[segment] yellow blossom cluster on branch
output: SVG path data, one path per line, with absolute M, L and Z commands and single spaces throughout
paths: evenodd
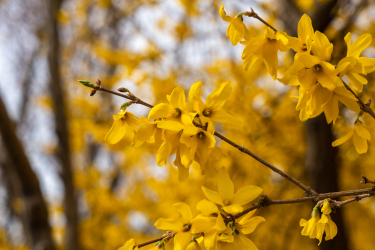
M 202 174 L 207 173 L 211 176 L 215 175 L 219 166 L 217 162 L 224 156 L 218 147 L 214 147 L 216 142 L 214 135 L 215 129 L 214 122 L 225 124 L 238 127 L 240 123 L 237 119 L 223 110 L 226 101 L 229 97 L 232 91 L 232 83 L 228 81 L 223 83 L 207 97 L 205 103 L 201 99 L 201 92 L 202 82 L 198 82 L 192 85 L 189 92 L 188 103 L 186 101 L 185 92 L 182 86 L 176 87 L 171 94 L 167 96 L 168 103 L 161 103 L 152 108 L 149 113 L 148 118 L 137 118 L 131 113 L 125 110 L 130 104 L 124 104 L 119 114 L 113 116 L 114 122 L 111 129 L 106 136 L 106 141 L 112 144 L 117 143 L 125 134 L 127 126 L 131 126 L 136 131 L 133 142 L 133 146 L 137 147 L 146 142 L 155 143 L 159 149 L 157 153 L 156 163 L 159 167 L 167 164 L 167 158 L 172 155 L 177 154 L 174 163 L 178 168 L 180 182 L 188 179 L 190 166 L 194 165 L 200 167 Z M 137 126 L 142 126 L 138 131 Z
M 218 173 L 218 193 L 209 189 L 202 187 L 204 193 L 209 200 L 204 199 L 199 202 L 195 208 L 201 213 L 194 218 L 190 208 L 187 204 L 182 202 L 173 204 L 178 217 L 170 219 L 161 218 L 155 222 L 155 227 L 162 230 L 168 230 L 168 232 L 174 232 L 174 250 L 197 249 L 204 249 L 211 250 L 216 249 L 220 250 L 235 249 L 247 249 L 254 250 L 258 249 L 252 241 L 245 236 L 253 232 L 259 224 L 265 221 L 264 217 L 257 216 L 253 217 L 256 209 L 249 212 L 240 217 L 238 221 L 233 216 L 243 211 L 242 206 L 256 199 L 263 191 L 260 187 L 254 186 L 247 186 L 240 189 L 234 194 L 234 186 L 224 166 Z M 132 250 L 136 245 L 133 238 L 125 243 L 121 250 Z M 170 238 L 166 238 L 157 242 L 155 246 L 159 248 L 164 248 L 164 243 Z
M 286 85 L 299 86 L 299 96 L 295 97 L 298 101 L 296 108 L 300 113 L 300 120 L 304 121 L 317 116 L 324 112 L 327 122 L 335 124 L 339 116 L 339 101 L 351 110 L 362 115 L 354 91 L 360 93 L 368 82 L 363 76 L 375 71 L 375 59 L 360 56 L 363 50 L 371 44 L 372 38 L 371 34 L 363 34 L 352 44 L 350 31 L 344 38 L 347 45 L 347 55 L 336 66 L 330 63 L 333 45 L 324 34 L 318 31 L 314 31 L 310 17 L 304 13 L 298 24 L 298 37 L 292 37 L 283 32 L 277 31 L 270 27 L 266 27 L 265 33 L 255 37 L 245 36 L 247 29 L 243 22 L 242 16 L 257 17 L 254 12 L 246 12 L 238 14 L 235 18 L 227 16 L 222 5 L 219 11 L 221 18 L 229 23 L 227 35 L 233 45 L 240 43 L 245 45 L 242 56 L 245 70 L 249 70 L 259 60 L 263 60 L 266 67 L 271 76 Z M 282 78 L 277 78 L 278 60 L 278 51 L 287 51 L 293 49 L 295 53 L 293 65 L 287 71 Z M 367 143 L 356 136 L 355 147 L 360 154 L 367 152 Z M 348 87 L 341 79 L 345 76 L 350 82 Z M 359 137 L 370 141 L 370 136 Z M 353 94 L 348 88 L 354 87 Z M 333 147 L 341 144 L 334 142 Z

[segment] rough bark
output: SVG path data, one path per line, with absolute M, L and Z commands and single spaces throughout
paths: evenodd
M 310 186 L 319 193 L 334 192 L 339 190 L 338 181 L 340 164 L 338 156 L 338 149 L 331 146 L 331 144 L 335 139 L 332 132 L 332 126 L 326 122 L 324 114 L 309 120 L 306 123 L 307 146 L 306 161 L 306 168 L 310 181 Z M 341 210 L 338 210 L 337 213 L 332 213 L 332 219 L 337 224 L 338 230 L 337 236 L 332 240 L 322 242 L 319 248 L 325 250 L 344 250 L 348 249 L 346 233 Z M 324 5 L 317 6 L 313 13 L 309 14 L 311 18 L 314 29 L 323 32 L 333 19 L 334 15 L 333 10 L 337 8 L 337 2 L 336 0 Z M 286 25 L 286 30 L 289 35 L 297 36 L 297 25 L 298 21 L 302 15 L 290 0 L 284 0 L 280 2 L 282 10 L 281 13 L 287 13 L 280 16 Z M 290 23 L 292 20 L 294 24 Z
M 4 174 L 9 174 L 9 181 L 15 180 L 14 185 L 18 185 L 19 191 L 22 196 L 24 206 L 21 215 L 28 244 L 32 250 L 54 250 L 55 248 L 51 233 L 51 228 L 48 221 L 48 210 L 41 191 L 38 179 L 32 169 L 29 161 L 25 153 L 22 145 L 15 132 L 15 127 L 8 115 L 4 104 L 0 96 L 0 131 L 3 143 L 6 153 L 7 160 L 6 164 L 1 164 L 4 172 Z
M 61 0 L 49 0 L 49 47 L 48 60 L 50 72 L 50 93 L 53 100 L 55 120 L 55 129 L 58 140 L 58 146 L 56 156 L 59 161 L 61 168 L 60 177 L 61 175 L 65 190 L 64 203 L 66 219 L 67 223 L 65 233 L 65 248 L 71 250 L 78 250 L 78 230 L 77 226 L 78 222 L 77 203 L 77 199 L 74 186 L 71 159 L 71 153 L 69 143 L 69 139 L 68 124 L 66 112 L 66 107 L 64 99 L 64 91 L 62 86 L 62 82 L 59 70 L 59 61 L 60 43 L 58 25 L 56 18 L 57 12 L 60 8 L 63 1 Z

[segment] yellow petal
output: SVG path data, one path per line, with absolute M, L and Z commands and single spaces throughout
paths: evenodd
M 256 55 L 252 54 L 254 55 L 251 55 L 245 58 L 244 60 L 243 69 L 247 71 L 253 67 L 261 58 L 260 56 Z
M 333 239 L 337 234 L 337 227 L 335 223 L 330 219 L 328 223 L 329 224 L 330 236 L 331 236 L 330 239 Z M 328 237 L 326 237 L 325 240 L 330 240 L 326 238 Z
M 217 234 L 216 230 L 210 230 L 206 232 L 205 231 L 204 240 L 204 245 L 207 250 L 217 249 L 215 247 L 215 244 L 216 232 Z
M 259 224 L 266 221 L 265 218 L 264 218 L 260 216 L 256 216 L 248 220 L 245 224 L 241 224 L 241 227 L 240 225 L 239 229 L 243 234 L 249 234 L 253 232 Z
M 175 121 L 170 121 L 166 120 L 168 121 L 163 121 L 158 123 L 157 126 L 159 128 L 168 130 L 176 132 L 179 132 L 185 128 L 185 127 L 182 123 Z
M 192 224 L 190 233 L 191 232 L 193 234 L 204 232 L 205 232 L 214 228 L 216 224 L 216 217 L 206 217 L 200 216 L 202 217 L 196 217 L 196 218 L 192 220 L 191 224 Z M 220 214 L 219 216 L 221 216 Z
M 366 85 L 368 83 L 367 79 L 363 77 L 356 73 L 348 72 L 347 72 L 346 76 L 347 76 L 349 80 L 353 85 L 358 92 L 362 92 L 363 88 L 363 85 Z
M 186 249 L 189 244 L 191 240 L 192 236 L 190 233 L 191 232 L 180 232 L 176 234 L 174 238 L 174 250 L 186 250 Z
M 135 133 L 133 141 L 133 147 L 138 147 L 140 146 L 150 138 L 154 133 L 156 129 L 156 124 L 150 123 L 142 127 Z
M 189 175 L 189 168 L 187 168 L 181 163 L 181 159 L 179 158 L 177 154 L 176 153 L 176 158 L 174 162 L 174 166 L 175 164 L 178 168 L 178 181 L 180 182 L 184 182 L 188 179 Z
M 135 115 L 129 112 L 128 111 L 125 115 L 125 119 L 127 124 L 130 126 L 134 127 L 137 126 L 142 126 L 147 123 L 147 119 L 143 117 L 141 118 L 136 117 Z
M 206 100 L 205 104 L 207 109 L 212 110 L 214 110 L 221 109 L 224 104 L 229 97 L 232 91 L 232 84 L 229 80 L 225 82 L 221 83 L 220 86 L 211 93 L 209 95 Z
M 336 74 L 340 74 L 339 77 L 341 78 L 345 75 L 347 71 L 352 70 L 356 63 L 356 59 L 353 57 L 345 57 L 339 62 L 336 68 Z
M 245 27 L 242 21 L 242 17 L 235 17 L 234 19 L 229 25 L 227 29 L 227 36 L 230 40 L 232 45 L 235 46 L 241 41 L 245 34 Z
M 349 31 L 346 36 L 344 38 L 345 41 L 348 49 L 348 52 L 350 51 L 349 50 L 351 46 L 351 34 Z M 349 52 L 348 54 L 347 52 L 347 57 L 349 54 Z
M 234 18 L 232 17 L 227 16 L 225 11 L 224 10 L 224 6 L 223 4 L 220 8 L 219 13 L 221 17 L 224 21 L 231 22 L 232 22 Z
M 183 134 L 185 136 L 193 136 L 200 132 L 201 130 L 200 128 L 196 127 L 193 125 L 188 125 L 190 126 L 186 126 L 184 129 Z
M 224 202 L 227 201 L 229 202 L 232 198 L 234 194 L 234 188 L 233 183 L 231 180 L 225 167 L 222 167 L 218 173 L 217 179 L 218 185 L 218 191 L 220 195 Z
M 344 143 L 353 136 L 354 132 L 354 130 L 351 130 L 349 133 L 342 137 L 336 140 L 332 143 L 332 146 L 335 147 Z
M 154 225 L 155 227 L 161 230 L 168 230 L 178 232 L 182 232 L 183 228 L 183 224 L 180 219 L 176 218 L 172 219 L 167 219 L 161 218 L 157 220 Z
M 196 209 L 200 211 L 203 215 L 208 216 L 209 216 L 216 213 L 217 215 L 219 212 L 219 211 L 216 205 L 212 202 L 205 199 L 204 199 L 197 203 Z
M 214 110 L 210 115 L 209 117 L 215 122 L 221 123 L 227 125 L 239 128 L 240 126 L 241 128 L 241 124 L 236 118 L 229 114 L 225 111 L 221 109 L 219 110 Z
M 136 249 L 138 249 L 138 247 L 134 248 L 135 244 L 136 246 L 134 239 L 132 239 L 128 240 L 121 248 L 118 249 L 121 250 L 133 250 L 133 248 Z
M 320 63 L 320 61 L 318 57 L 310 55 L 302 55 L 298 57 L 299 62 L 301 62 L 304 66 L 308 68 L 312 68 L 315 65 Z
M 237 204 L 233 204 L 228 206 L 223 206 L 222 208 L 226 213 L 233 214 L 239 213 L 243 211 L 243 207 L 241 205 Z
M 252 185 L 247 186 L 243 187 L 236 192 L 231 200 L 232 205 L 233 204 L 236 204 L 243 205 L 248 203 L 254 200 L 255 199 L 262 193 L 263 189 L 259 187 Z
M 243 51 L 242 58 L 243 59 L 245 59 L 250 56 L 268 41 L 265 35 L 259 35 L 250 41 L 246 46 Z
M 170 116 L 171 111 L 170 105 L 165 103 L 160 103 L 151 109 L 148 116 L 148 119 L 154 119 L 165 118 L 169 116 Z
M 170 98 L 170 104 L 174 107 L 179 109 L 182 111 L 184 111 L 186 107 L 185 91 L 184 90 L 182 86 L 177 86 L 172 92 Z
M 333 44 L 331 44 L 325 34 L 322 33 L 318 31 L 316 31 L 313 37 L 312 50 L 314 55 L 319 57 L 321 61 L 330 61 L 331 55 L 333 48 Z
M 192 215 L 190 207 L 185 203 L 184 202 L 180 202 L 173 205 L 177 213 L 181 216 L 180 220 L 181 220 L 183 224 L 187 224 L 191 223 L 192 219 Z
M 354 145 L 356 149 L 356 151 L 360 154 L 366 153 L 368 149 L 368 147 L 367 140 L 361 137 L 356 133 L 354 133 L 353 136 Z
M 126 132 L 126 124 L 125 119 L 117 119 L 119 120 L 115 120 L 110 130 L 107 134 L 105 138 L 106 141 L 111 144 L 115 144 L 122 139 Z
M 268 71 L 273 78 L 275 80 L 277 76 L 278 58 L 277 52 L 278 54 L 277 42 L 272 40 L 265 42 L 262 49 L 262 53 L 264 60 L 266 66 Z
M 356 123 L 354 126 L 354 128 L 357 134 L 364 139 L 368 140 L 369 141 L 371 140 L 371 136 L 368 130 L 360 123 Z
M 171 155 L 172 151 L 172 148 L 170 144 L 166 141 L 164 141 L 158 150 L 157 154 L 157 158 L 156 160 L 157 166 L 161 166 L 166 165 L 167 158 Z
M 208 199 L 216 204 L 221 205 L 223 205 L 222 199 L 220 195 L 216 192 L 206 188 L 202 186 L 202 190 L 205 195 Z
M 348 56 L 359 57 L 360 53 L 371 44 L 372 40 L 372 36 L 371 35 L 366 33 L 367 34 L 363 34 L 349 47 L 348 48 L 348 53 L 347 51 Z
M 360 111 L 360 108 L 356 101 L 350 98 L 344 96 L 340 96 L 340 94 L 338 97 L 339 101 L 349 108 L 351 110 L 357 113 L 361 112 Z
M 201 90 L 202 82 L 200 81 L 195 83 L 194 83 L 191 87 L 189 91 L 189 94 L 188 99 L 190 104 L 193 104 L 194 100 L 194 96 L 200 99 L 201 97 Z
M 314 34 L 314 31 L 312 26 L 312 22 L 309 16 L 305 14 L 301 17 L 301 18 L 298 23 L 298 36 L 300 40 L 304 43 L 306 43 L 307 40 L 312 38 Z

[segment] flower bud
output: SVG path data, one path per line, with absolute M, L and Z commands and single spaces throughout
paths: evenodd
M 86 80 L 78 80 L 80 83 L 87 87 L 94 88 L 94 83 L 93 85 L 90 81 Z
M 117 91 L 122 92 L 126 92 L 130 93 L 130 91 L 126 88 L 122 87 L 117 89 L 119 90 Z

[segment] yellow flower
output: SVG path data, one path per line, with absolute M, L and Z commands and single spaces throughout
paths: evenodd
M 143 126 L 135 133 L 132 146 L 134 147 L 138 147 L 140 146 L 147 141 L 147 142 L 152 143 L 156 143 L 156 146 L 159 148 L 162 143 L 162 129 L 158 129 L 157 124 L 161 120 L 157 120 L 153 122 L 147 121 L 147 124 Z
M 127 129 L 127 125 L 132 127 L 144 125 L 147 121 L 146 120 L 141 118 L 141 119 L 137 117 L 133 114 L 124 110 L 121 110 L 119 114 L 115 115 L 113 115 L 114 122 L 110 130 L 107 134 L 105 138 L 106 141 L 111 144 L 114 144 L 121 140 L 125 134 Z
M 218 189 L 219 193 L 206 188 L 202 186 L 202 189 L 205 195 L 208 199 L 216 204 L 221 205 L 223 210 L 227 213 L 232 214 L 238 213 L 243 211 L 242 205 L 246 204 L 250 202 L 256 198 L 261 194 L 263 190 L 259 187 L 251 185 L 244 187 L 240 189 L 234 194 L 234 187 L 232 182 L 224 166 L 219 172 L 217 177 L 218 181 Z
M 205 231 L 204 240 L 204 244 L 205 248 L 209 250 L 215 248 L 215 243 L 217 233 L 224 231 L 226 229 L 226 225 L 225 225 L 222 217 L 219 210 L 215 204 L 209 201 L 204 199 L 198 203 L 196 208 L 203 214 L 201 216 L 211 217 L 215 217 L 216 221 L 215 225 L 212 229 Z
M 252 210 L 238 221 L 233 228 L 232 233 L 234 237 L 232 242 L 228 241 L 224 242 L 223 243 L 220 237 L 218 237 L 218 249 L 243 249 L 243 250 L 247 249 L 256 250 L 258 249 L 254 243 L 243 234 L 249 234 L 253 232 L 259 224 L 266 220 L 262 217 L 258 216 L 252 217 L 256 210 Z
M 301 18 L 298 23 L 298 38 L 288 36 L 289 42 L 289 44 L 293 50 L 299 54 L 310 54 L 314 32 L 312 25 L 312 21 L 308 15 L 304 14 Z
M 325 239 L 326 241 L 329 240 L 333 239 L 337 234 L 337 228 L 336 224 L 332 221 L 330 215 L 323 214 L 321 218 L 318 222 L 316 226 L 316 237 L 319 241 L 319 245 L 318 243 L 319 246 L 322 240 L 323 235 L 324 231 L 326 235 Z
M 168 230 L 172 231 L 177 232 L 174 238 L 174 250 L 185 250 L 191 241 L 193 234 L 204 232 L 214 227 L 216 222 L 216 218 L 197 217 L 193 220 L 192 215 L 190 208 L 186 203 L 181 202 L 173 205 L 176 211 L 179 215 L 179 217 L 174 219 L 166 219 L 162 218 L 157 220 L 154 224 L 156 228 L 163 230 Z
M 304 220 L 306 219 L 301 219 L 300 222 L 300 226 L 304 227 L 303 228 L 301 232 L 301 234 L 305 236 L 309 236 L 311 239 L 316 238 L 317 235 L 315 234 L 317 233 L 316 229 L 316 225 L 317 223 L 320 219 L 319 211 L 318 210 L 318 206 L 315 206 L 312 212 L 311 217 L 309 221 Z
M 200 96 L 194 95 L 191 98 L 189 93 L 189 100 L 192 99 L 194 106 L 194 110 L 199 116 L 200 122 L 204 125 L 208 124 L 207 131 L 214 133 L 214 126 L 213 122 L 223 123 L 224 124 L 237 127 L 239 126 L 240 122 L 235 118 L 222 109 L 226 101 L 231 94 L 232 90 L 232 83 L 228 81 L 221 83 L 219 87 L 212 92 L 206 99 L 205 104 L 200 98 Z M 201 86 L 196 83 L 191 88 L 196 89 L 195 93 L 200 93 Z M 197 90 L 199 87 L 199 91 Z
M 156 119 L 165 118 L 169 120 L 179 121 L 184 124 L 188 124 L 192 122 L 192 118 L 188 113 L 186 109 L 186 105 L 185 94 L 184 90 L 182 86 L 177 86 L 172 92 L 170 96 L 167 96 L 169 103 L 161 103 L 152 108 L 149 113 L 148 118 L 149 120 Z
M 260 35 L 249 41 L 244 43 L 246 46 L 243 52 L 242 57 L 244 61 L 244 69 L 248 70 L 258 58 L 263 58 L 268 71 L 275 81 L 277 76 L 278 58 L 278 50 L 285 52 L 289 49 L 288 44 L 288 39 L 286 33 L 282 32 L 276 32 L 269 27 L 267 27 L 264 34 Z
M 134 239 L 131 239 L 127 241 L 122 247 L 118 248 L 118 250 L 138 250 L 138 246 L 134 247 L 136 245 Z
M 343 63 L 352 62 L 344 68 L 346 69 L 341 71 L 339 76 L 340 78 L 346 75 L 349 80 L 353 85 L 357 91 L 361 92 L 363 89 L 363 85 L 366 85 L 368 83 L 367 79 L 359 74 L 366 74 L 371 72 L 375 70 L 375 59 L 363 57 L 359 57 L 360 53 L 371 44 L 372 38 L 370 34 L 364 34 L 359 37 L 352 45 L 351 42 L 351 33 L 349 32 L 344 39 L 347 45 L 348 50 L 347 51 L 347 57 L 343 58 L 338 65 L 338 69 Z
M 190 125 L 185 127 L 181 136 L 180 142 L 184 144 L 187 148 L 191 149 L 189 151 L 188 159 L 192 161 L 198 156 L 199 158 L 198 162 L 199 162 L 201 166 L 205 166 L 208 160 L 209 154 L 210 156 L 211 151 L 215 146 L 216 141 L 213 133 L 211 133 L 193 125 Z
M 225 21 L 230 23 L 228 27 L 227 28 L 227 36 L 230 40 L 233 46 L 235 46 L 244 38 L 247 33 L 247 30 L 243 22 L 242 14 L 239 14 L 235 17 L 233 17 L 227 16 L 225 11 L 224 10 L 224 6 L 223 4 L 220 8 L 219 13 L 222 19 Z
M 371 141 L 371 136 L 369 132 L 358 119 L 357 121 L 354 126 L 354 127 L 349 133 L 333 142 L 331 146 L 335 147 L 342 144 L 352 137 L 353 137 L 354 146 L 355 146 L 357 152 L 360 154 L 366 153 L 368 149 L 368 146 L 367 141 Z
M 264 218 L 260 216 L 252 217 L 256 211 L 256 208 L 248 213 L 243 217 L 235 224 L 235 228 L 244 234 L 249 234 L 253 232 L 259 224 L 266 221 L 265 218 Z

